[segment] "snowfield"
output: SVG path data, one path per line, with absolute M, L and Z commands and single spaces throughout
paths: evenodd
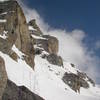
M 8 76 L 8 78 L 18 85 L 19 86 L 23 85 L 30 89 L 33 93 L 34 92 L 42 97 L 46 100 L 67 100 L 65 99 L 72 100 L 100 100 L 100 88 L 96 87 L 92 87 L 88 89 L 85 89 L 81 88 L 81 93 L 79 94 L 74 92 L 70 87 L 65 84 L 64 83 L 61 78 L 62 78 L 62 76 L 66 70 L 67 68 L 68 72 L 76 73 L 76 69 L 75 68 L 71 68 L 70 64 L 67 62 L 64 63 L 69 67 L 67 67 L 65 68 L 56 66 L 56 65 L 49 64 L 45 59 L 41 58 L 41 55 L 37 55 L 35 58 L 35 71 L 29 67 L 23 59 L 22 61 L 22 57 L 24 54 L 17 49 L 14 44 L 12 50 L 15 51 L 18 55 L 19 57 L 18 62 L 17 62 L 13 60 L 7 55 L 0 52 L 0 56 L 4 59 L 7 72 Z

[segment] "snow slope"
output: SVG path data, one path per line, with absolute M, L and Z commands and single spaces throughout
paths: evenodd
M 37 92 L 40 96 L 45 97 L 46 100 L 67 100 L 65 99 L 72 100 L 100 100 L 100 89 L 96 89 L 96 88 L 91 86 L 91 88 L 87 90 L 85 89 L 82 90 L 81 94 L 77 94 L 72 90 L 65 84 L 63 82 L 61 79 L 61 77 L 63 73 L 65 70 L 63 68 L 53 65 L 49 64 L 45 59 L 41 59 L 41 57 L 40 56 L 36 56 L 35 60 L 36 64 L 35 70 L 36 74 L 37 86 L 38 86 L 37 88 Z M 99 94 L 96 93 L 98 90 Z M 59 75 L 56 73 L 60 73 Z M 50 67 L 47 67 L 48 66 Z
M 7 39 L 7 35 L 8 31 L 3 31 L 2 36 L 0 33 L 0 38 Z
M 0 56 L 4 58 L 5 63 L 8 76 L 8 78 L 18 85 L 19 86 L 23 85 L 30 89 L 32 91 L 38 94 L 44 98 L 46 100 L 67 100 L 65 99 L 72 100 L 100 100 L 100 88 L 94 87 L 91 86 L 91 88 L 87 90 L 85 89 L 80 89 L 82 90 L 81 94 L 78 94 L 74 92 L 74 91 L 70 89 L 70 87 L 63 83 L 63 81 L 61 79 L 62 76 L 66 70 L 67 69 L 69 73 L 72 72 L 72 73 L 76 73 L 76 69 L 75 68 L 71 68 L 70 64 L 67 62 L 64 63 L 67 64 L 68 67 L 65 68 L 56 66 L 57 65 L 52 65 L 48 63 L 45 59 L 41 58 L 42 55 L 37 55 L 35 58 L 35 71 L 32 70 L 25 62 L 22 57 L 24 54 L 17 49 L 14 44 L 12 49 L 17 53 L 19 57 L 18 62 L 17 62 L 13 60 L 7 55 L 0 52 Z

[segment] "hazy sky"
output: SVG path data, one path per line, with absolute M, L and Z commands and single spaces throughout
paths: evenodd
M 81 41 L 83 41 L 85 46 L 87 46 L 88 50 L 88 52 L 90 51 L 92 52 L 93 50 L 93 57 L 96 56 L 96 60 L 97 58 L 100 62 L 100 0 L 24 0 L 24 2 L 28 7 L 32 9 L 34 8 L 44 20 L 47 23 L 54 28 L 57 29 L 67 30 L 71 35 L 70 31 L 71 33 L 75 28 L 75 30 L 77 29 L 82 30 L 85 34 L 85 38 Z M 100 71 L 100 66 L 96 66 L 98 71 Z M 98 76 L 97 80 L 100 80 L 99 78 Z

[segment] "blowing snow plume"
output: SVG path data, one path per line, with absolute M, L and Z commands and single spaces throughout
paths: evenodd
M 30 7 L 26 6 L 24 2 L 20 2 L 21 5 L 23 9 L 27 19 L 27 21 L 30 21 L 32 19 L 36 19 L 37 23 L 41 29 L 44 34 L 46 34 L 54 36 L 58 38 L 59 42 L 59 55 L 61 55 L 65 61 L 71 62 L 78 66 L 79 68 L 88 74 L 92 77 L 98 82 L 100 81 L 98 81 L 99 75 L 99 69 L 98 71 L 99 66 L 100 62 L 99 64 L 99 59 L 95 54 L 93 51 L 89 50 L 89 49 L 83 41 L 83 40 L 88 37 L 86 37 L 86 33 L 82 30 L 74 29 L 73 31 L 69 32 L 65 30 L 59 29 L 55 29 L 49 25 L 48 24 L 48 23 L 44 21 L 44 20 L 39 14 L 37 11 L 37 10 L 29 8 Z

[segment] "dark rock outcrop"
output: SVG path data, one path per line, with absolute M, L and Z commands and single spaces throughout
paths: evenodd
M 14 83 L 9 80 L 8 79 L 7 84 L 5 90 L 2 97 L 2 100 L 44 100 L 44 99 L 37 95 L 28 90 L 26 87 L 22 86 L 19 87 L 14 84 Z
M 57 38 L 52 36 L 46 35 L 42 36 L 45 38 L 47 38 L 47 41 L 48 49 L 47 49 L 50 54 L 54 53 L 55 54 L 59 53 L 58 52 L 59 46 L 59 42 Z
M 36 39 L 36 42 L 37 46 L 41 47 L 42 48 L 46 51 L 51 54 L 54 53 L 52 54 L 57 54 L 58 52 L 58 46 L 59 48 L 58 44 L 59 46 L 58 39 L 55 37 L 47 35 L 45 35 L 41 36 L 45 39 Z
M 0 51 L 1 51 L 9 55 L 12 55 L 10 54 L 11 52 L 12 46 L 15 44 L 17 48 L 21 51 L 26 55 L 25 58 L 26 63 L 30 65 L 33 69 L 34 67 L 34 49 L 33 44 L 31 40 L 29 32 L 28 27 L 26 20 L 26 19 L 22 10 L 20 6 L 17 2 L 16 0 L 8 0 L 10 1 L 0 2 L 0 19 L 5 20 L 5 22 L 1 22 L 0 25 L 0 34 L 4 34 L 6 30 L 7 39 L 6 37 L 6 39 L 0 38 Z
M 17 6 L 17 2 L 16 2 L 12 0 L 11 1 L 1 2 L 0 3 L 0 19 L 5 20 L 5 22 L 1 23 L 0 24 L 1 30 L 0 31 L 0 35 L 2 33 L 3 35 L 5 30 L 7 33 L 7 38 L 5 40 L 1 38 L 0 39 L 0 45 L 1 43 L 0 47 L 0 51 L 1 51 L 8 54 L 10 53 L 11 48 L 15 42 L 17 38 L 17 33 L 15 32 L 17 25 L 17 15 L 16 10 Z
M 64 82 L 65 83 L 69 85 L 76 93 L 77 91 L 80 92 L 80 89 L 81 87 L 85 88 L 89 88 L 89 86 L 88 81 L 84 80 L 86 79 L 84 78 L 80 75 L 79 74 L 77 75 L 72 73 L 68 73 L 66 72 L 63 77 L 62 79 Z M 82 73 L 81 72 L 81 74 L 82 74 Z
M 34 19 L 30 21 L 29 20 L 28 26 L 29 26 L 33 27 L 34 31 L 32 30 L 30 30 L 31 35 L 32 34 L 39 35 L 37 36 L 43 35 L 42 31 L 40 29 L 37 24 L 35 19 Z
M 18 55 L 13 51 L 12 51 L 9 56 L 14 60 L 17 62 L 18 60 Z
M 87 82 L 88 81 L 94 86 L 95 86 L 95 82 L 89 77 L 88 77 L 86 73 L 81 72 L 77 71 L 78 76 L 80 76 L 80 78 L 85 79 L 87 78 Z
M 41 54 L 43 50 L 39 48 L 35 48 L 35 55 L 37 55 Z
M 5 64 L 3 58 L 0 57 L 0 100 L 1 100 L 3 93 L 6 87 L 7 81 L 7 75 L 5 67 Z
M 63 66 L 63 61 L 61 57 L 62 56 L 58 56 L 55 54 L 51 54 L 47 56 L 47 61 L 52 64 L 60 66 Z

